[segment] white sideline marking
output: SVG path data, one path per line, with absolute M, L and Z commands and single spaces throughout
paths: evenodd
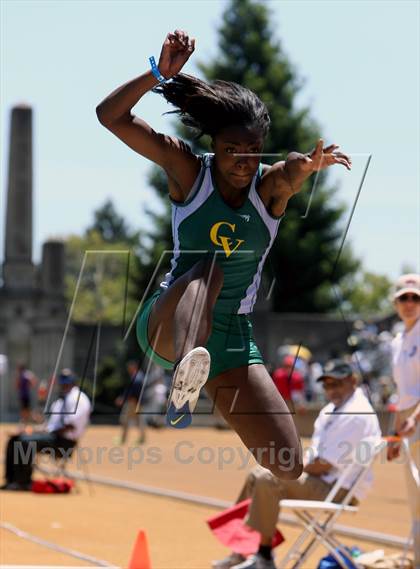
M 69 548 L 64 547 L 30 534 L 6 522 L 0 522 L 0 527 L 24 539 L 53 550 L 76 558 L 81 560 L 86 561 L 92 565 L 102 567 L 107 567 L 113 569 L 121 569 L 114 565 L 94 557 Z M 8 567 L 22 567 L 22 566 L 9 566 L 0 565 L 1 569 Z M 44 565 L 40 566 L 29 566 L 30 567 L 41 567 L 44 569 Z

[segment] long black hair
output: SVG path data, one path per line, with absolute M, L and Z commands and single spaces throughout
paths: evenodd
M 254 92 L 236 83 L 219 80 L 209 83 L 186 74 L 178 74 L 169 81 L 154 88 L 153 91 L 160 94 L 177 109 L 171 112 L 178 114 L 184 124 L 198 132 L 198 138 L 205 134 L 212 137 L 224 127 L 238 125 L 259 130 L 264 138 L 268 132 L 270 121 L 269 113 L 266 106 Z

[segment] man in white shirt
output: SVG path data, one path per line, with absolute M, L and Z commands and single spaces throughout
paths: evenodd
M 279 480 L 267 469 L 257 466 L 250 472 L 238 500 L 252 499 L 245 523 L 261 534 L 260 547 L 258 552 L 247 559 L 235 552 L 223 560 L 212 563 L 215 569 L 275 569 L 271 548 L 272 539 L 279 515 L 279 499 L 290 499 L 324 500 L 342 471 L 347 466 L 349 457 L 356 449 L 361 440 L 368 437 L 377 438 L 380 442 L 381 432 L 376 414 L 361 388 L 357 387 L 357 381 L 350 366 L 342 360 L 333 360 L 324 367 L 323 374 L 316 380 L 322 383 L 329 403 L 323 408 L 315 422 L 313 437 L 305 458 L 304 472 L 298 480 Z M 350 503 L 354 505 L 365 496 L 372 483 L 372 475 L 370 471 L 364 480 L 363 486 L 359 486 L 356 496 Z M 337 495 L 335 501 L 342 502 L 353 480 L 347 480 Z
M 394 305 L 398 314 L 404 325 L 404 331 L 396 336 L 392 343 L 392 353 L 393 375 L 397 387 L 398 399 L 395 426 L 395 434 L 408 440 L 408 453 L 406 452 L 404 461 L 408 493 L 408 500 L 412 517 L 412 530 L 414 541 L 415 567 L 420 569 L 420 502 L 418 482 L 415 475 L 415 471 L 420 472 L 420 275 L 414 274 L 405 274 L 400 277 L 396 283 L 394 295 Z M 401 453 L 401 442 L 389 443 L 387 455 L 389 460 L 395 459 Z
M 58 378 L 58 382 L 60 389 L 60 397 L 53 403 L 49 412 L 50 418 L 43 432 L 35 432 L 31 434 L 21 434 L 10 437 L 6 451 L 6 465 L 5 476 L 6 482 L 1 489 L 6 490 L 30 490 L 33 463 L 37 452 L 49 452 L 58 458 L 69 456 L 79 440 L 88 424 L 91 410 L 91 405 L 88 398 L 75 384 L 75 378 L 70 369 L 63 369 Z

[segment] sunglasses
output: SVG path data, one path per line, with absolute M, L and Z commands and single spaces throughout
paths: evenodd
M 344 382 L 342 381 L 337 381 L 335 382 L 325 383 L 324 381 L 323 385 L 323 389 L 326 391 L 333 389 L 341 388 L 344 386 Z
M 404 303 L 410 301 L 417 303 L 420 301 L 420 296 L 415 294 L 403 294 L 397 298 L 398 302 L 400 302 Z

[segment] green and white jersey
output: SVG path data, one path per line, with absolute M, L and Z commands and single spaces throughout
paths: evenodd
M 216 255 L 216 261 L 224 272 L 224 283 L 213 311 L 231 314 L 247 314 L 251 312 L 255 303 L 264 263 L 276 236 L 281 218 L 274 218 L 267 211 L 256 190 L 260 177 L 261 167 L 252 180 L 246 201 L 240 208 L 234 209 L 226 204 L 213 182 L 211 167 L 214 154 L 205 154 L 202 158 L 202 168 L 186 201 L 182 203 L 172 202 L 172 228 L 174 248 L 170 271 L 160 285 L 164 290 L 206 255 Z

